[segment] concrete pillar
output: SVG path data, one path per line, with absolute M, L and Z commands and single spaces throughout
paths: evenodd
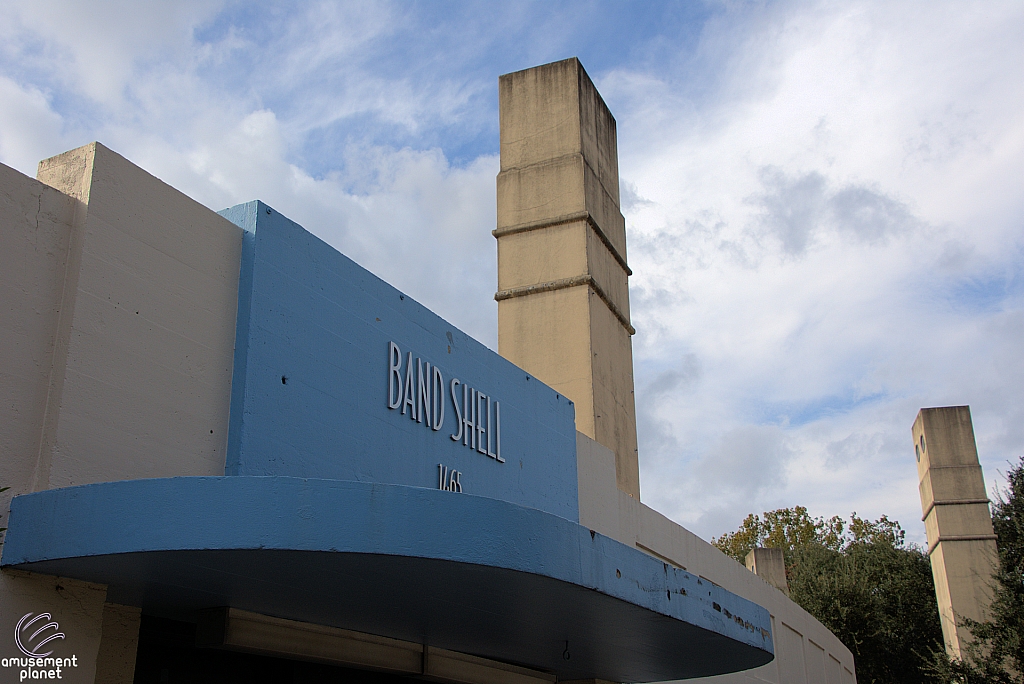
M 141 609 L 137 607 L 107 603 L 103 605 L 101 638 L 97 655 L 95 684 L 131 684 L 134 680 L 135 668 L 141 620 Z
M 960 622 L 964 617 L 979 621 L 984 620 L 991 600 L 991 584 L 997 561 L 997 551 L 982 471 L 978 457 L 969 406 L 921 409 L 912 430 L 920 484 L 920 495 L 943 633 L 948 654 L 959 659 L 963 645 L 971 634 Z
M 501 170 L 497 178 L 497 229 L 498 253 L 499 353 L 566 396 L 575 403 L 577 430 L 615 452 L 617 486 L 624 492 L 639 499 L 639 483 L 631 342 L 634 329 L 630 326 L 624 218 L 619 209 L 616 122 L 577 58 L 500 76 L 499 85 Z
M 776 548 L 755 548 L 748 553 L 745 559 L 745 564 L 748 569 L 788 596 L 789 592 L 783 550 Z

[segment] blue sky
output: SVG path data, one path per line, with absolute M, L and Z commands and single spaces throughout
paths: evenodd
M 923 541 L 910 427 L 921 406 L 971 404 L 988 484 L 1024 451 L 1024 253 L 1024 5 L 1018 2 L 685 2 L 377 3 L 77 2 L 9 0 L 0 5 L 0 161 L 31 175 L 38 160 L 97 139 L 213 209 L 260 198 L 489 345 L 496 344 L 494 176 L 497 172 L 497 76 L 572 55 L 579 56 L 618 120 L 623 206 L 628 232 L 643 500 L 707 538 L 735 528 L 746 513 L 802 504 L 818 515 L 891 515 Z

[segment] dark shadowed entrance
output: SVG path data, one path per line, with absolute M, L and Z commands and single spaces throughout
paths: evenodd
M 196 648 L 195 643 L 196 624 L 143 615 L 140 630 L 134 682 L 138 684 L 273 684 L 292 683 L 313 684 L 342 682 L 353 684 L 402 684 L 416 680 L 405 676 L 216 649 Z

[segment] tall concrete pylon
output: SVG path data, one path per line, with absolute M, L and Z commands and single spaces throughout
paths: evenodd
M 620 213 L 616 122 L 577 58 L 573 58 L 501 76 L 499 80 L 500 136 L 500 172 L 497 178 L 497 227 L 493 234 L 498 240 L 498 353 L 568 397 L 575 404 L 577 429 L 616 453 L 617 488 L 639 499 L 639 480 L 631 339 L 634 330 L 630 323 L 624 217 Z
M 969 406 L 921 409 L 912 428 L 920 485 L 921 502 L 944 639 L 948 654 L 960 659 L 964 644 L 971 639 L 970 633 L 962 623 L 962 618 L 985 621 L 991 600 L 991 584 L 998 559 L 996 544 L 982 470 L 979 461 Z

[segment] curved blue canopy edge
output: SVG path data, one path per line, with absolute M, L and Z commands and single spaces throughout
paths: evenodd
M 638 682 L 705 676 L 757 667 L 773 659 L 769 614 L 764 608 L 641 552 L 555 515 L 490 498 L 407 486 L 302 478 L 229 476 L 133 480 L 42 491 L 14 498 L 1 565 L 108 584 L 108 600 L 179 614 L 210 607 L 226 606 L 409 640 L 545 670 L 563 679 L 593 678 Z

